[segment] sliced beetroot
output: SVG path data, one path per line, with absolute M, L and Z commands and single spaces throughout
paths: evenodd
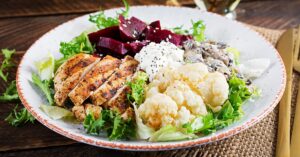
M 125 19 L 124 16 L 120 15 L 119 18 L 119 22 L 120 22 L 119 26 L 121 39 L 124 41 L 131 41 L 138 40 L 140 36 L 144 30 L 147 26 L 144 22 L 134 17 L 132 17 L 129 19 Z
M 192 38 L 191 36 L 183 35 L 176 34 L 172 32 L 169 30 L 163 29 L 165 30 L 156 29 L 156 27 L 153 27 L 149 25 L 145 30 L 144 32 L 145 36 L 144 40 L 148 40 L 152 42 L 160 43 L 161 41 L 165 41 L 170 42 L 177 46 L 181 46 L 183 43 L 185 41 Z M 155 22 L 151 23 L 151 24 L 155 25 Z
M 109 27 L 92 33 L 88 34 L 89 39 L 92 44 L 96 44 L 98 41 L 100 37 L 106 37 L 111 38 L 116 40 L 120 40 L 120 34 L 119 27 L 117 26 L 111 26 L 113 27 Z
M 160 31 L 161 27 L 160 22 L 158 19 L 157 21 L 155 21 L 149 24 L 149 26 L 154 28 L 155 29 L 159 29 Z
M 126 48 L 126 44 L 123 43 L 119 41 L 115 40 L 111 38 L 104 37 L 100 37 L 98 42 L 97 44 L 97 48 L 98 52 L 101 52 L 108 51 L 110 52 L 106 52 L 104 53 L 109 53 L 113 54 L 115 53 L 120 55 L 124 55 L 129 51 Z
M 126 46 L 129 51 L 134 53 L 138 53 L 144 46 L 148 45 L 150 41 L 149 41 L 143 40 L 145 41 L 136 41 L 129 43 L 126 44 Z

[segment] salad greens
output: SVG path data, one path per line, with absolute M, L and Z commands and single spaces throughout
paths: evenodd
M 242 108 L 241 107 L 243 102 L 244 102 L 252 96 L 252 94 L 246 85 L 244 80 L 241 79 L 234 75 L 228 80 L 229 86 L 229 98 L 224 104 L 222 108 L 219 112 L 213 113 L 212 111 L 208 111 L 209 113 L 205 116 L 201 117 L 201 116 L 194 119 L 191 123 L 187 123 L 183 125 L 183 129 L 184 127 L 188 133 L 202 133 L 206 135 L 216 131 L 217 130 L 221 129 L 231 124 L 235 121 L 239 119 L 240 119 L 243 114 Z
M 19 100 L 19 97 L 17 91 L 16 85 L 16 81 L 15 80 L 11 82 L 5 91 L 0 97 L 0 101 L 3 102 L 15 100 Z
M 73 117 L 73 113 L 70 111 L 66 109 L 61 107 L 55 106 L 46 105 L 42 104 L 40 107 L 41 110 L 45 113 L 51 118 L 55 120 L 64 118 Z
M 33 73 L 32 76 L 32 81 L 43 93 L 46 97 L 48 102 L 50 105 L 54 105 L 53 94 L 53 81 L 52 79 L 48 80 L 42 80 L 37 74 Z
M 172 141 L 176 141 L 190 139 L 196 138 L 197 136 L 191 133 L 184 133 L 176 128 L 177 127 L 170 125 L 166 125 L 168 126 L 163 127 L 157 131 L 150 137 L 149 141 L 154 142 Z
M 24 124 L 28 122 L 34 123 L 35 119 L 26 109 L 27 108 L 23 108 L 18 111 L 17 112 L 18 105 L 16 105 L 12 112 L 9 115 L 5 120 L 6 121 L 11 125 L 16 127 Z
M 130 82 L 127 83 L 127 84 L 131 89 L 131 93 L 128 93 L 127 95 L 127 99 L 131 102 L 136 102 L 138 106 L 139 105 L 142 104 L 145 98 L 145 89 L 146 83 L 148 79 L 148 75 L 144 72 L 138 72 L 136 78 L 135 78 Z
M 46 58 L 40 61 L 35 63 L 36 66 L 39 74 L 41 78 L 41 80 L 49 80 L 53 78 L 54 76 L 54 70 L 55 64 L 55 60 L 53 55 L 49 53 L 48 58 Z
M 200 42 L 205 40 L 205 34 L 204 34 L 206 27 L 202 20 L 201 20 L 194 22 L 193 20 L 192 23 L 192 27 L 189 29 L 183 29 L 183 26 L 179 26 L 179 27 L 172 28 L 172 31 L 177 34 L 186 35 L 191 34 L 194 38 L 196 41 Z
M 1 50 L 4 57 L 4 61 L 3 59 L 1 66 L 0 67 L 0 76 L 6 83 L 7 81 L 8 73 L 3 72 L 8 69 L 7 68 L 14 66 L 14 65 L 11 60 L 12 55 L 15 53 L 15 50 L 3 49 Z
M 73 39 L 69 42 L 61 42 L 60 45 L 60 53 L 64 56 L 60 59 L 55 61 L 55 70 L 63 63 L 71 57 L 79 53 L 86 53 L 90 54 L 94 52 L 94 48 L 90 42 L 88 37 L 87 34 L 88 33 L 83 32 L 78 36 Z
M 227 52 L 232 53 L 234 57 L 234 61 L 237 66 L 239 63 L 239 61 L 240 53 L 238 49 L 231 47 L 229 47 L 224 50 Z
M 101 131 L 105 131 L 107 134 L 110 140 L 127 139 L 134 138 L 135 136 L 135 125 L 133 121 L 134 120 L 128 119 L 130 120 L 125 120 L 117 113 L 111 110 L 109 110 L 103 109 L 105 110 L 102 110 L 99 118 L 95 120 L 93 113 L 88 113 L 83 123 L 84 128 L 86 129 L 87 133 L 94 135 L 99 135 Z
M 205 40 L 205 36 L 204 34 L 206 27 L 203 22 L 204 21 L 200 20 L 195 22 L 193 20 L 192 23 L 192 34 L 195 40 L 200 42 Z
M 115 26 L 119 25 L 119 15 L 123 15 L 124 17 L 128 17 L 128 15 L 129 9 L 130 9 L 128 4 L 126 0 L 122 0 L 124 4 L 125 8 L 126 9 L 121 12 L 122 13 L 118 13 L 118 15 L 114 18 L 110 17 L 106 17 L 103 11 L 100 11 L 100 13 L 94 15 L 90 15 L 89 20 L 90 22 L 95 23 L 98 28 L 99 29 L 103 29 L 108 27 Z

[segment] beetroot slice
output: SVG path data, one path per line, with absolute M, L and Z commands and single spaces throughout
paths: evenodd
M 155 21 L 149 24 L 149 26 L 154 28 L 155 29 L 159 29 L 160 31 L 161 27 L 160 22 L 158 19 L 157 21 Z
M 138 40 L 141 34 L 147 26 L 144 22 L 134 17 L 132 17 L 129 19 L 125 19 L 124 16 L 120 15 L 119 18 L 120 23 L 119 26 L 121 39 L 124 41 L 131 41 Z
M 126 46 L 125 44 L 119 41 L 115 40 L 111 38 L 104 37 L 100 37 L 98 42 L 97 44 L 97 48 L 98 52 L 105 51 L 109 51 L 109 53 L 115 53 L 121 55 L 125 55 L 128 51 L 125 46 Z
M 131 43 L 128 44 L 127 42 L 126 47 L 130 52 L 137 53 L 145 46 L 149 44 L 150 41 L 149 41 L 143 40 L 145 41 L 135 41 Z
M 100 37 L 107 37 L 118 40 L 120 39 L 120 34 L 119 27 L 117 26 L 111 26 L 113 27 L 109 27 L 92 33 L 88 34 L 89 39 L 92 44 L 96 44 L 98 41 Z
M 145 36 L 145 40 L 148 40 L 152 42 L 160 43 L 161 41 L 165 41 L 170 42 L 177 46 L 181 46 L 185 40 L 192 39 L 192 37 L 191 36 L 183 35 L 176 34 L 172 32 L 169 30 L 163 29 L 165 30 L 156 29 L 153 27 L 149 25 L 145 30 L 144 32 Z M 156 21 L 150 24 L 158 26 L 157 24 Z

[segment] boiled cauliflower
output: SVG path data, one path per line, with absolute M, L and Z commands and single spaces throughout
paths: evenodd
M 224 75 L 218 72 L 213 72 L 215 73 L 210 73 L 206 75 L 203 82 L 199 83 L 197 87 L 197 91 L 199 92 L 203 99 L 206 105 L 210 106 L 213 110 L 213 111 L 217 111 L 221 109 L 221 105 L 228 99 L 229 90 L 229 86 Z
M 152 86 L 158 86 L 158 87 L 161 92 L 165 91 L 168 86 L 175 80 L 178 80 L 179 78 L 179 76 L 175 70 L 176 69 L 174 69 L 170 67 L 167 67 L 163 68 L 155 75 L 154 80 L 149 84 L 150 88 Z
M 188 122 L 191 122 L 196 117 L 200 115 L 205 116 L 207 113 L 207 105 L 214 111 L 217 111 L 221 109 L 221 105 L 228 99 L 229 87 L 224 75 L 218 72 L 212 73 L 208 72 L 207 66 L 201 63 L 194 63 L 180 66 L 176 70 L 170 67 L 166 67 L 160 70 L 146 89 L 146 97 L 145 101 L 138 109 L 139 114 L 145 124 L 150 127 L 156 130 L 167 125 L 171 125 L 179 127 Z
M 195 118 L 195 116 L 190 113 L 190 109 L 189 111 L 186 107 L 182 106 L 179 110 L 177 116 L 175 120 L 175 126 L 179 127 L 189 122 Z
M 184 106 L 190 110 L 192 114 L 197 115 L 206 115 L 207 113 L 207 111 L 204 103 L 201 97 L 190 88 L 185 82 L 176 80 L 176 81 L 169 86 L 165 92 L 165 94 L 169 96 L 180 106 Z
M 198 83 L 201 82 L 208 73 L 208 69 L 206 65 L 202 63 L 194 63 L 192 64 L 186 64 L 180 67 L 176 70 L 177 72 L 180 76 L 180 78 L 193 84 L 193 85 Z
M 147 125 L 156 130 L 169 124 L 174 124 L 174 119 L 177 115 L 177 112 L 178 108 L 176 102 L 174 101 L 168 96 L 164 94 L 157 93 L 146 99 L 144 103 L 139 106 L 138 110 L 139 114 L 145 123 Z

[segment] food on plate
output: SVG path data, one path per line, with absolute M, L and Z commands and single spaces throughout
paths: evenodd
M 185 140 L 200 137 L 212 133 L 229 125 L 240 119 L 243 115 L 242 105 L 249 99 L 257 94 L 258 88 L 253 85 L 252 81 L 261 75 L 268 68 L 270 63 L 264 59 L 256 59 L 242 63 L 239 60 L 240 52 L 235 48 L 225 43 L 206 39 L 204 32 L 206 27 L 203 21 L 193 21 L 190 29 L 185 30 L 181 27 L 170 29 L 164 28 L 160 21 L 146 22 L 136 17 L 128 17 L 129 5 L 124 1 L 126 8 L 115 17 L 108 17 L 102 12 L 90 16 L 89 20 L 97 25 L 98 30 L 88 34 L 84 32 L 69 42 L 61 42 L 59 51 L 63 56 L 59 59 L 55 59 L 50 53 L 48 58 L 40 60 L 37 64 L 37 73 L 32 73 L 32 82 L 41 90 L 49 105 L 42 105 L 41 110 L 55 120 L 68 118 L 72 117 L 83 125 L 83 129 L 86 133 L 97 136 L 105 136 L 112 140 L 146 140 L 151 142 Z

